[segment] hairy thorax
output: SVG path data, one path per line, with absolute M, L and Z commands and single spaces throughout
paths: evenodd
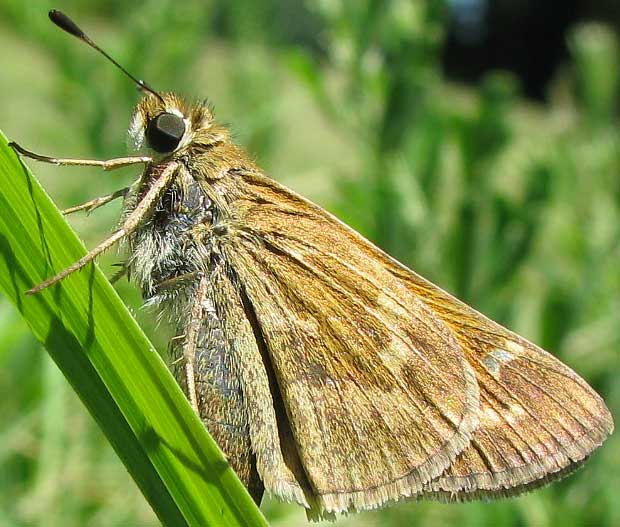
M 127 264 L 131 276 L 141 288 L 145 300 L 158 302 L 165 299 L 166 293 L 184 289 L 185 282 L 193 282 L 197 273 L 207 273 L 212 247 L 210 237 L 205 235 L 213 225 L 213 218 L 216 213 L 213 203 L 204 191 L 203 187 L 186 171 L 181 171 L 175 181 L 163 194 L 149 218 L 129 240 L 131 256 Z M 132 189 L 126 200 L 130 208 L 132 200 L 139 198 L 140 189 Z M 158 169 L 156 165 L 151 170 L 156 173 Z

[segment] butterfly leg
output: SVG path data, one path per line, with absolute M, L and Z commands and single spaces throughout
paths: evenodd
M 97 166 L 107 170 L 112 170 L 140 163 L 148 163 L 152 161 L 152 157 L 142 156 L 135 156 L 118 158 L 107 160 L 77 159 L 59 158 L 50 157 L 37 154 L 26 149 L 14 142 L 10 142 L 9 146 L 24 156 L 39 161 L 57 165 L 70 166 Z
M 169 185 L 178 167 L 177 162 L 171 162 L 163 171 L 159 177 L 151 183 L 148 190 L 138 205 L 126 219 L 121 227 L 75 263 L 51 278 L 48 279 L 29 290 L 26 294 L 31 295 L 39 292 L 63 279 L 74 272 L 80 269 L 92 261 L 100 254 L 137 229 L 161 195 Z
M 256 502 L 260 503 L 264 489 L 261 478 L 258 473 L 250 432 L 249 411 L 251 407 L 245 397 L 241 378 L 246 370 L 241 362 L 240 348 L 245 348 L 245 342 L 253 342 L 253 334 L 245 318 L 234 287 L 229 281 L 226 269 L 220 264 L 213 262 L 210 267 L 197 273 L 189 273 L 163 283 L 170 289 L 174 284 L 188 299 L 188 309 L 179 326 L 170 348 L 171 370 L 198 415 L 222 450 L 227 460 L 245 485 Z M 276 439 L 273 449 L 280 448 Z M 230 303 L 221 305 L 224 298 Z M 261 366 L 263 361 L 255 356 Z M 253 382 L 251 375 L 249 382 Z
M 200 329 L 203 322 L 204 314 L 204 305 L 207 298 L 208 290 L 208 281 L 205 276 L 201 276 L 195 295 L 191 311 L 185 339 L 183 346 L 183 351 L 185 378 L 187 393 L 190 403 L 199 416 L 200 414 L 196 385 L 194 368 L 196 363 L 195 359 Z
M 124 197 L 128 192 L 130 187 L 126 187 L 108 195 L 100 197 L 95 198 L 91 200 L 76 206 L 65 209 L 61 212 L 65 215 L 71 214 L 79 211 L 86 210 L 87 214 L 98 208 L 120 197 Z
M 128 268 L 125 262 L 121 264 L 114 264 L 121 267 L 109 280 L 111 284 L 114 284 L 122 278 L 128 274 Z
M 175 289 L 182 285 L 190 283 L 201 276 L 202 273 L 198 271 L 194 271 L 168 279 L 158 283 L 156 286 L 156 292 L 160 293 L 164 291 L 171 290 Z

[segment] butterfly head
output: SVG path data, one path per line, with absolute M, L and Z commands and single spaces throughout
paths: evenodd
M 178 152 L 191 144 L 207 147 L 228 138 L 227 131 L 214 123 L 212 115 L 206 104 L 200 103 L 190 107 L 183 99 L 173 93 L 161 93 L 152 88 L 148 83 L 135 77 L 100 47 L 76 25 L 74 21 L 58 10 L 51 10 L 48 15 L 52 22 L 65 31 L 82 41 L 102 55 L 134 82 L 144 95 L 136 108 L 129 131 L 135 147 L 139 149 L 146 147 L 160 157 L 165 157 Z
M 136 106 L 129 129 L 129 133 L 132 145 L 137 149 L 148 149 L 160 156 L 167 156 L 180 152 L 186 148 L 193 146 L 200 147 L 206 147 L 229 138 L 226 130 L 215 122 L 211 111 L 205 103 L 189 104 L 181 97 L 173 93 L 160 93 L 159 98 L 147 92 Z
M 163 93 L 159 99 L 147 92 L 138 104 L 134 112 L 129 131 L 133 144 L 138 149 L 146 147 L 161 155 L 170 154 L 186 145 L 191 135 L 191 125 L 189 121 L 187 105 L 173 93 Z

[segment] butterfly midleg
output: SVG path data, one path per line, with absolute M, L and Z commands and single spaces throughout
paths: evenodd
M 66 215 L 85 210 L 89 213 L 98 208 L 120 197 L 125 197 L 131 187 L 125 187 L 108 195 L 95 198 L 79 205 L 67 208 L 61 212 Z

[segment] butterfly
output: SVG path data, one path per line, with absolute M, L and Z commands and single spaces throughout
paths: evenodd
M 78 262 L 30 290 L 31 295 L 76 272 L 119 241 L 126 244 L 128 257 L 123 270 L 140 287 L 146 303 L 158 306 L 174 323 L 179 335 L 172 341 L 173 370 L 192 405 L 257 503 L 265 492 L 303 505 L 313 518 L 373 508 L 404 498 L 431 498 L 454 501 L 517 495 L 559 478 L 578 468 L 613 430 L 613 420 L 604 402 L 585 381 L 549 353 L 491 320 L 401 264 L 331 214 L 265 175 L 216 120 L 206 103 L 189 103 L 174 93 L 161 93 L 134 77 L 102 50 L 67 16 L 55 10 L 49 13 L 53 22 L 99 51 L 131 78 L 142 90 L 128 133 L 140 155 L 103 161 L 48 158 L 12 144 L 24 156 L 61 165 L 99 166 L 107 170 L 134 165 L 144 166 L 141 175 L 131 186 L 67 211 L 92 210 L 122 196 L 124 202 L 120 227 Z

